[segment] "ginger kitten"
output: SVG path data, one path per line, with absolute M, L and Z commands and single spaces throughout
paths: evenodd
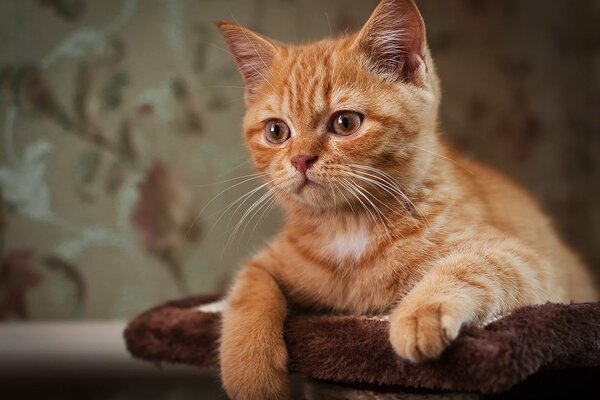
M 301 46 L 285 45 L 226 21 L 218 24 L 245 82 L 246 112 L 242 131 L 257 171 L 267 173 L 269 186 L 287 216 L 283 230 L 242 269 L 228 295 L 223 320 L 220 353 L 221 375 L 226 392 L 234 399 L 288 399 L 287 353 L 283 337 L 283 323 L 291 307 L 352 314 L 389 314 L 389 341 L 400 357 L 416 362 L 438 357 L 465 324 L 476 324 L 528 304 L 595 300 L 599 296 L 580 260 L 562 243 L 550 223 L 527 193 L 498 173 L 460 156 L 440 141 L 437 124 L 440 99 L 439 81 L 427 46 L 424 22 L 412 0 L 382 0 L 360 32 Z

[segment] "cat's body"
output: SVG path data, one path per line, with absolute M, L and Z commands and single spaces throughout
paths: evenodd
M 499 174 L 477 163 L 469 161 L 446 149 L 440 149 L 439 155 L 453 160 L 438 158 L 431 165 L 432 172 L 420 190 L 411 197 L 415 208 L 408 213 L 399 205 L 400 214 L 387 213 L 386 217 L 395 225 L 395 230 L 390 228 L 394 240 L 390 241 L 384 229 L 366 216 L 357 219 L 351 210 L 334 214 L 313 215 L 301 212 L 289 216 L 282 231 L 264 251 L 265 266 L 282 287 L 289 301 L 304 308 L 324 308 L 337 312 L 355 314 L 380 314 L 389 312 L 399 299 L 417 284 L 435 261 L 464 247 L 477 246 L 479 252 L 507 252 L 506 257 L 517 257 L 530 268 L 532 276 L 520 277 L 510 274 L 500 277 L 502 286 L 508 287 L 523 279 L 531 281 L 531 293 L 524 293 L 526 287 L 517 288 L 522 296 L 515 296 L 514 303 L 497 309 L 498 313 L 531 303 L 582 301 L 593 299 L 593 286 L 579 259 L 559 240 L 550 223 L 527 193 Z
M 461 325 L 481 322 L 527 304 L 595 300 L 598 295 L 591 278 L 575 255 L 561 241 L 534 201 L 521 189 L 500 174 L 458 155 L 441 143 L 437 128 L 439 84 L 426 44 L 423 21 L 411 0 L 383 0 L 363 29 L 356 34 L 299 47 L 286 46 L 229 23 L 218 24 L 245 79 L 247 112 L 244 121 L 245 140 L 256 167 L 268 180 L 271 192 L 287 214 L 284 228 L 269 245 L 242 268 L 227 298 L 220 349 L 221 375 L 228 394 L 235 399 L 287 399 L 287 353 L 283 339 L 283 323 L 292 306 L 348 314 L 390 314 L 390 342 L 398 354 L 415 362 L 437 357 L 457 335 Z

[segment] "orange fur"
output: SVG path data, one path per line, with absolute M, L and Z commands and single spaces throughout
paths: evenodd
M 269 245 L 243 268 L 228 296 L 220 350 L 222 380 L 229 395 L 235 399 L 283 399 L 288 397 L 283 324 L 290 306 L 352 314 L 390 314 L 390 342 L 399 355 L 415 362 L 437 357 L 465 324 L 479 323 L 528 304 L 595 300 L 599 296 L 580 260 L 560 241 L 549 221 L 528 194 L 501 175 L 454 152 L 440 141 L 437 124 L 440 95 L 439 82 L 425 40 L 425 28 L 419 13 L 411 0 L 383 0 L 360 33 L 301 46 L 280 44 L 229 22 L 218 24 L 247 84 L 244 136 L 257 171 L 267 173 L 271 189 L 287 215 L 284 227 Z M 331 115 L 342 110 L 359 112 L 363 117 L 362 125 L 350 137 L 330 133 Z M 265 124 L 276 118 L 289 126 L 291 138 L 276 146 L 265 140 Z M 296 155 L 318 156 L 304 177 L 289 161 Z

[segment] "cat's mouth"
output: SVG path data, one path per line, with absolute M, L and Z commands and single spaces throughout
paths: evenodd
M 301 192 L 305 189 L 309 187 L 319 187 L 322 185 L 317 182 L 313 180 L 306 176 L 305 176 L 303 181 L 299 184 L 296 190 L 297 194 Z

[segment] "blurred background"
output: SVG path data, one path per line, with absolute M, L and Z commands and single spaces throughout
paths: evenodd
M 377 4 L 377 0 L 102 0 L 0 0 L 0 321 L 124 320 L 159 302 L 192 293 L 223 290 L 238 265 L 276 231 L 281 215 L 266 207 L 235 229 L 242 216 L 261 193 L 242 197 L 259 183 L 236 178 L 252 173 L 240 134 L 243 105 L 242 82 L 212 20 L 233 20 L 282 41 L 301 43 L 359 28 Z M 417 0 L 428 29 L 428 38 L 443 85 L 441 124 L 446 139 L 473 157 L 493 165 L 529 189 L 553 218 L 562 235 L 600 275 L 600 0 L 454 0 Z

